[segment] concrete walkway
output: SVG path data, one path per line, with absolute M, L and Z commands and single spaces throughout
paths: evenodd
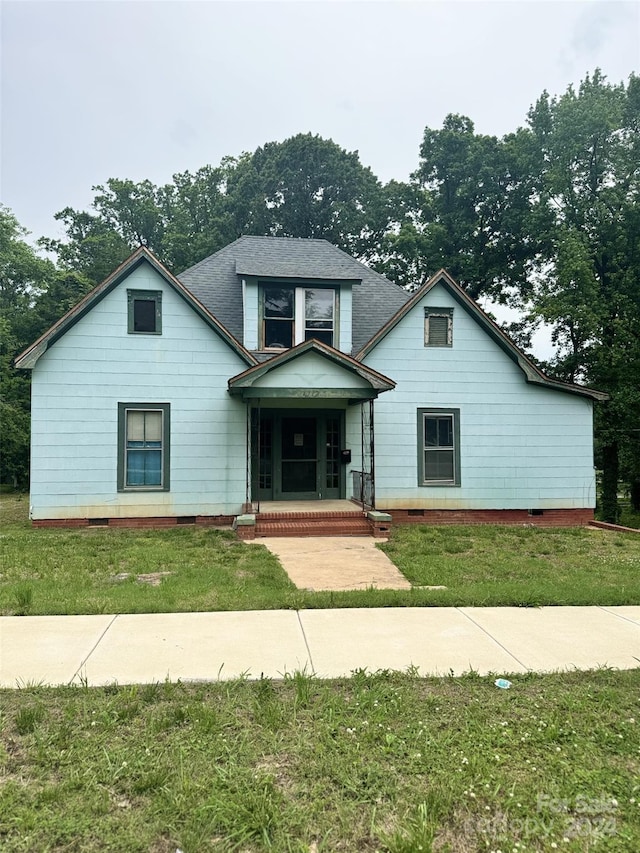
M 338 591 L 374 588 L 381 589 L 410 589 L 411 585 L 387 556 L 375 545 L 382 540 L 369 536 L 346 536 L 342 537 L 266 537 L 257 539 L 247 544 L 262 544 L 277 556 L 289 577 L 298 588 L 320 591 Z
M 214 680 L 240 677 L 279 677 L 300 669 L 324 677 L 348 676 L 356 668 L 405 670 L 412 665 L 422 674 L 461 674 L 472 669 L 480 674 L 512 674 L 515 687 L 518 672 L 610 667 L 623 669 L 640 667 L 640 606 L 620 607 L 470 608 L 397 608 L 128 615 L 0 617 L 0 686 L 85 683 L 92 685 L 143 683 L 166 680 Z

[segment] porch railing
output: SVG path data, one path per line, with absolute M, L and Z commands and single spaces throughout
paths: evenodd
M 372 475 L 368 473 L 356 470 L 352 470 L 352 498 L 362 503 L 363 506 L 373 507 Z

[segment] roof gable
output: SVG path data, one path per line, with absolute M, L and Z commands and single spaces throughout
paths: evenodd
M 256 360 L 239 342 L 183 284 L 168 271 L 148 249 L 141 247 L 120 265 L 107 279 L 97 286 L 14 360 L 15 367 L 27 369 L 33 368 L 42 354 L 100 302 L 108 294 L 116 288 L 137 268 L 144 263 L 148 263 L 181 298 L 244 360 L 249 364 L 255 364 Z
M 300 397 L 329 396 L 356 399 L 367 399 L 375 397 L 380 393 L 395 387 L 393 380 L 331 347 L 316 340 L 309 340 L 290 349 L 264 363 L 256 365 L 228 380 L 228 386 L 230 394 L 248 397 L 269 396 L 273 388 L 280 397 L 284 386 L 290 396 Z M 312 367 L 314 378 L 321 378 L 321 373 L 318 369 L 318 359 L 326 360 L 328 367 L 339 368 L 332 372 L 332 381 L 326 386 L 311 387 L 304 379 L 292 388 L 291 379 L 293 372 L 289 369 L 301 361 L 300 367 L 304 369 L 305 362 Z M 335 382 L 340 373 L 344 374 L 346 380 Z
M 438 285 L 443 286 L 455 300 L 522 371 L 528 383 L 540 385 L 557 390 L 589 397 L 598 400 L 609 399 L 606 393 L 578 385 L 567 383 L 549 377 L 524 354 L 505 333 L 455 281 L 445 270 L 440 270 L 412 295 L 410 299 L 359 351 L 355 357 L 360 360 L 366 357 L 402 320 L 422 299 L 429 292 Z

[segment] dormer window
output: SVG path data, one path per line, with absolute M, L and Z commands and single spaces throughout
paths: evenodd
M 332 346 L 336 346 L 335 335 L 336 292 L 333 288 L 263 285 L 262 290 L 262 349 L 286 349 L 310 339 L 314 339 Z
M 295 288 L 270 287 L 264 289 L 264 317 L 263 321 L 264 343 L 264 349 L 284 349 L 293 347 L 295 319 Z
M 453 309 L 447 308 L 433 308 L 427 307 L 425 311 L 424 345 L 430 347 L 452 347 L 453 320 Z

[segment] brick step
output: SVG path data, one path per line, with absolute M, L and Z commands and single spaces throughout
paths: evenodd
M 353 518 L 314 518 L 283 519 L 281 516 L 264 521 L 260 515 L 256 521 L 255 532 L 256 537 L 283 536 L 364 536 L 371 535 L 371 529 L 367 520 L 360 515 Z
M 287 512 L 259 512 L 256 517 L 257 522 L 266 521 L 298 521 L 311 522 L 315 521 L 353 519 L 362 520 L 366 518 L 361 510 L 347 511 L 341 511 L 337 511 Z

